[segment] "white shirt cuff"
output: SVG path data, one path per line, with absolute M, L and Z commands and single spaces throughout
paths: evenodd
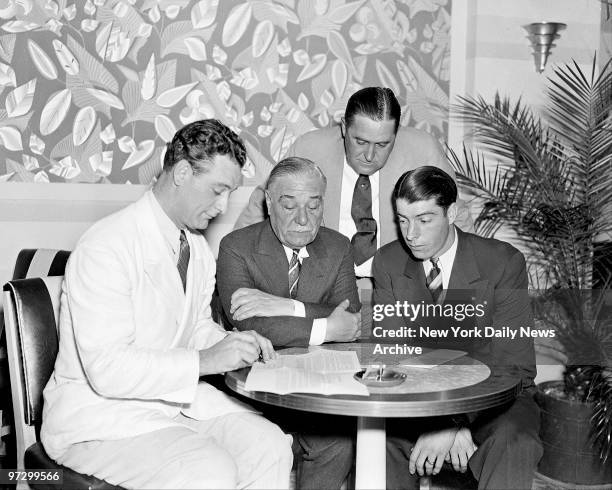
M 327 322 L 327 318 L 319 318 L 313 320 L 309 345 L 320 345 L 324 343 L 326 334 Z
M 355 275 L 358 277 L 372 277 L 372 269 L 373 257 L 370 257 L 367 261 L 358 266 L 356 264 L 355 267 Z
M 305 313 L 305 307 L 303 303 L 299 301 L 295 300 L 292 300 L 294 305 L 294 311 L 292 316 L 305 318 L 306 314 Z

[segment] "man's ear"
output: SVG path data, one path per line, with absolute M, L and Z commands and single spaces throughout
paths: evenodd
M 449 224 L 453 224 L 456 219 L 457 215 L 457 207 L 456 203 L 451 203 L 448 208 L 446 213 L 448 218 Z
M 271 208 L 271 203 L 272 199 L 270 194 L 268 190 L 264 190 L 265 200 L 267 209 L 269 215 L 269 211 Z
M 343 138 L 346 138 L 346 126 L 345 117 L 343 116 L 340 121 L 340 125 L 341 133 Z
M 193 173 L 191 166 L 187 160 L 183 159 L 175 164 L 172 171 L 173 179 L 174 184 L 178 187 L 182 186 L 192 175 Z

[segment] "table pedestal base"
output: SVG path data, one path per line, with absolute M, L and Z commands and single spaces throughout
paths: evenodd
M 355 486 L 356 490 L 382 489 L 386 488 L 386 441 L 385 418 L 362 417 L 358 417 L 357 434 L 356 459 L 356 475 Z

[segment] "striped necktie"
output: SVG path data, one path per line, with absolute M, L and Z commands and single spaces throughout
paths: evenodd
M 177 268 L 179 272 L 181 279 L 184 291 L 186 291 L 187 273 L 190 256 L 190 249 L 188 241 L 185 234 L 184 230 L 180 230 L 180 243 L 179 256 L 177 264 Z
M 427 286 L 433 298 L 434 302 L 438 303 L 441 295 L 443 291 L 443 286 L 442 275 L 441 270 L 439 266 L 439 258 L 432 258 L 430 260 L 432 267 L 426 281 Z
M 299 249 L 293 249 L 293 254 L 289 266 L 288 279 L 290 295 L 291 299 L 296 299 L 297 295 L 298 284 L 299 276 L 301 268 L 301 264 L 298 257 Z

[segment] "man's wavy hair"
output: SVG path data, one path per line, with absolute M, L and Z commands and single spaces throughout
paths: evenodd
M 237 134 L 216 119 L 208 119 L 193 122 L 180 129 L 174 136 L 172 140 L 168 145 L 164 160 L 163 171 L 170 171 L 174 165 L 184 159 L 189 163 L 196 174 L 208 171 L 208 167 L 215 155 L 228 155 L 242 168 L 246 161 L 246 149 L 242 140 Z
M 456 202 L 458 193 L 456 183 L 450 175 L 437 167 L 431 166 L 421 166 L 413 170 L 406 172 L 400 177 L 395 186 L 393 192 L 392 197 L 394 208 L 399 199 L 405 200 L 409 203 L 413 203 L 419 201 L 425 201 L 434 198 L 437 205 L 441 207 L 446 212 L 451 204 Z

